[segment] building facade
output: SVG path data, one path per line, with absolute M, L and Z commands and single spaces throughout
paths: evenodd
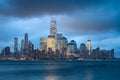
M 28 35 L 29 34 L 25 33 L 25 45 L 24 43 L 25 47 L 25 50 L 28 50 L 28 43 L 29 45 Z
M 85 44 L 83 43 L 81 43 L 80 46 L 80 58 L 85 59 L 89 58 L 88 57 L 87 48 Z
M 47 38 L 41 38 L 40 41 L 40 51 L 45 50 L 43 51 L 47 51 Z
M 50 48 L 55 54 L 56 48 L 56 41 L 55 36 L 51 35 L 49 35 L 49 37 L 47 39 L 47 53 Z
M 68 57 L 70 55 L 75 55 L 77 51 L 77 45 L 75 41 L 73 40 L 72 39 L 70 43 L 68 43 L 67 48 L 67 53 Z
M 18 38 L 16 36 L 14 39 L 14 53 L 18 53 Z
M 30 40 L 29 43 L 29 52 L 32 53 L 33 53 L 34 49 L 34 45 Z
M 24 54 L 25 44 L 25 42 L 22 38 L 21 45 L 21 52 L 20 50 L 21 54 Z
M 87 46 L 88 54 L 91 55 L 91 40 L 88 40 L 87 42 Z
M 53 18 L 51 19 L 50 28 L 50 35 L 56 36 L 57 34 L 57 24 L 55 18 Z

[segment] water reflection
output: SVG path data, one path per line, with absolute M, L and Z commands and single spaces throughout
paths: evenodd
M 57 69 L 58 71 L 58 66 L 57 65 L 53 65 L 49 64 L 45 66 L 45 70 L 46 74 L 44 75 L 46 75 L 44 80 L 58 80 L 58 75 L 57 77 L 58 72 Z
M 37 65 L 0 65 L 0 80 L 119 80 L 120 78 L 120 68 L 118 67 L 92 67 L 82 66 L 78 64 L 79 65 L 75 65 L 72 63 L 70 64 L 65 65 L 61 64 L 51 64 L 43 65 L 45 64 Z
M 93 80 L 93 73 L 91 69 L 88 69 L 85 75 L 84 74 L 85 79 L 83 80 Z
M 49 75 L 45 77 L 45 80 L 58 80 L 58 77 L 54 75 Z

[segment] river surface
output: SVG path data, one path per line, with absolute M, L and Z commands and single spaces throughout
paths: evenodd
M 120 80 L 120 62 L 110 61 L 106 62 L 102 61 L 103 62 L 99 61 L 95 62 L 96 61 L 88 61 L 90 62 L 84 61 L 0 61 L 0 80 Z

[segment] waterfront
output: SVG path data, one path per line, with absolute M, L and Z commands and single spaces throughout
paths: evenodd
M 103 62 L 97 61 L 79 61 L 24 61 L 0 61 L 0 80 L 119 80 L 120 78 L 119 73 L 120 75 L 120 62 L 118 61 L 107 61 L 109 62 L 101 61 Z M 89 65 L 87 63 L 91 63 Z M 88 65 L 84 65 L 86 64 Z M 95 65 L 92 65 L 93 64 Z

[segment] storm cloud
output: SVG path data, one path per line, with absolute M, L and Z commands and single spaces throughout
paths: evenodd
M 63 20 L 64 22 L 62 22 L 62 19 L 61 20 L 62 23 L 67 23 L 61 26 L 65 26 L 71 28 L 69 29 L 73 28 L 77 30 L 82 30 L 79 32 L 86 32 L 90 33 L 94 32 L 105 31 L 109 29 L 110 30 L 114 29 L 119 31 L 120 30 L 119 25 L 120 27 L 120 8 L 119 4 L 120 2 L 119 0 L 1 0 L 0 3 L 0 15 L 3 16 L 12 17 L 27 18 L 40 16 L 51 15 L 65 15 L 69 16 L 74 20 Z M 69 21 L 70 22 L 65 22 L 67 21 Z M 85 30 L 90 29 L 87 31 Z
M 100 5 L 101 5 L 105 4 L 109 2 L 113 3 L 114 2 L 115 4 L 118 3 L 119 0 L 111 1 L 113 0 L 1 0 L 0 3 L 0 13 L 1 15 L 10 16 L 24 17 L 29 16 L 41 15 L 48 14 L 57 14 L 66 13 L 64 14 L 69 13 L 67 14 L 71 13 L 76 10 L 81 9 L 81 10 L 86 8 L 93 7 Z

